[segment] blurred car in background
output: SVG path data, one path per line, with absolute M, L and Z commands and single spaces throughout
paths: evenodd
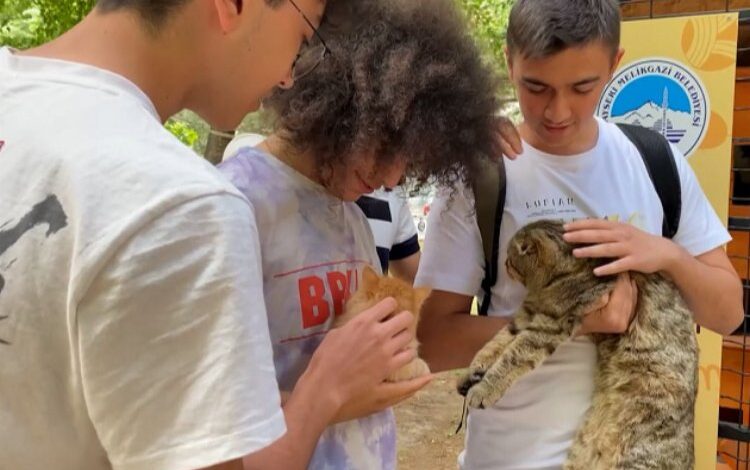
M 408 202 L 409 208 L 417 228 L 419 240 L 423 242 L 427 226 L 427 217 L 429 213 L 432 201 L 435 195 L 435 188 L 431 186 L 422 189 L 410 196 Z

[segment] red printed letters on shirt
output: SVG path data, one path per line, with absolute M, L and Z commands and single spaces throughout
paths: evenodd
M 351 294 L 352 288 L 357 289 L 357 270 L 347 270 L 346 273 L 338 271 L 332 271 L 325 274 L 325 278 L 316 275 L 300 278 L 298 282 L 302 324 L 305 329 L 320 325 L 327 321 L 333 311 L 335 315 L 343 314 L 344 304 Z

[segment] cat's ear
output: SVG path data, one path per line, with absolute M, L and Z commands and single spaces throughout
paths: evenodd
M 415 306 L 420 309 L 425 300 L 428 298 L 431 292 L 431 289 L 426 287 L 419 287 L 415 289 L 414 298 Z M 416 313 L 418 312 L 413 312 Z
M 372 286 L 377 284 L 379 277 L 375 270 L 370 266 L 368 265 L 363 268 L 363 276 L 362 278 L 364 286 Z
M 533 237 L 523 237 L 525 238 L 518 243 L 518 251 L 520 255 L 525 256 L 532 256 L 537 254 L 538 250 L 539 240 Z

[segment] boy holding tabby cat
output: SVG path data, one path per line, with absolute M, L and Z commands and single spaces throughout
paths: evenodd
M 499 234 L 499 276 L 491 291 L 489 316 L 468 316 L 473 295 L 479 294 L 484 272 L 484 259 L 471 191 L 461 190 L 437 198 L 431 211 L 424 252 L 416 283 L 434 288 L 424 307 L 420 327 L 422 354 L 433 370 L 465 367 L 480 347 L 505 325 L 525 297 L 523 286 L 509 278 L 504 269 L 508 240 L 523 226 L 538 219 L 562 219 L 567 221 L 565 239 L 569 242 L 589 245 L 575 250 L 575 256 L 614 259 L 594 272 L 601 276 L 635 271 L 646 273 L 660 272 L 674 281 L 700 325 L 724 334 L 731 332 L 743 319 L 741 283 L 722 247 L 731 238 L 704 195 L 688 163 L 673 145 L 671 149 L 682 195 L 679 225 L 672 239 L 662 237 L 663 208 L 638 149 L 618 127 L 593 116 L 601 92 L 613 74 L 624 52 L 619 46 L 620 20 L 618 3 L 613 0 L 518 0 L 512 9 L 508 31 L 507 62 L 524 118 L 519 130 L 523 140 L 523 154 L 516 160 L 506 160 L 507 190 Z M 554 469 L 561 468 L 577 428 L 590 404 L 596 360 L 595 346 L 583 335 L 562 344 L 541 366 L 519 379 L 492 408 L 470 411 L 464 452 L 459 456 L 459 466 L 466 469 Z M 586 331 L 624 332 L 629 318 L 612 329 L 598 325 Z
M 354 201 L 381 186 L 394 188 L 405 174 L 424 180 L 432 176 L 443 183 L 476 176 L 478 156 L 497 155 L 496 126 L 496 81 L 485 65 L 453 3 L 441 0 L 328 1 L 324 25 L 297 58 L 300 65 L 322 57 L 321 61 L 291 88 L 277 90 L 265 104 L 277 117 L 275 133 L 256 147 L 243 147 L 219 168 L 252 203 L 257 221 L 263 276 L 263 288 L 278 383 L 282 391 L 290 392 L 305 375 L 312 356 L 344 309 L 344 301 L 366 281 L 363 269 L 369 264 L 379 271 L 379 261 L 368 222 Z M 321 436 L 309 467 L 313 469 L 394 469 L 396 465 L 396 428 L 390 406 L 406 398 L 430 381 L 429 374 L 397 383 L 382 383 L 344 406 Z M 414 357 L 413 347 L 397 355 L 401 357 Z

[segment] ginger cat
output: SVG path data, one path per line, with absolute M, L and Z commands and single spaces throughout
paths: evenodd
M 415 336 L 409 347 L 418 350 L 419 343 L 416 339 L 416 333 L 421 307 L 431 290 L 427 288 L 415 288 L 403 281 L 389 276 L 380 276 L 368 265 L 364 270 L 359 289 L 350 297 L 345 306 L 344 313 L 335 320 L 334 326 L 340 326 L 347 322 L 364 310 L 368 309 L 387 297 L 392 297 L 398 302 L 397 312 L 406 310 L 414 314 L 415 320 L 409 329 Z M 411 379 L 430 373 L 429 366 L 421 359 L 417 357 L 390 376 L 386 380 L 390 382 L 397 382 Z

